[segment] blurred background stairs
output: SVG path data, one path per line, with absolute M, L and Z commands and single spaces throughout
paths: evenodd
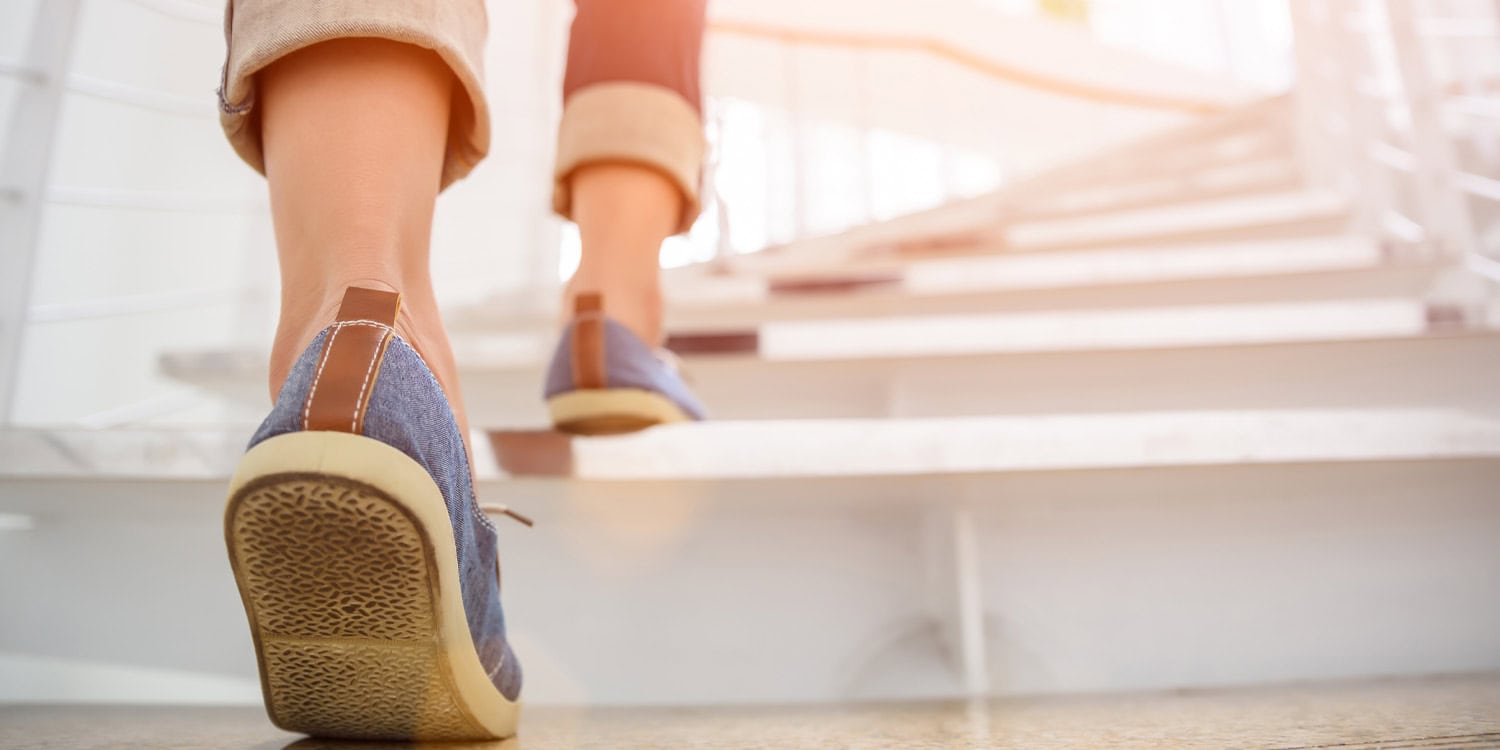
M 565 228 L 507 217 L 508 235 L 558 249 L 512 261 L 526 284 L 453 296 L 450 320 L 479 453 L 481 495 L 538 518 L 537 529 L 502 529 L 508 601 L 533 703 L 674 704 L 819 702 L 1199 687 L 1500 669 L 1500 272 L 1500 10 L 1491 2 L 1320 0 L 1281 8 L 1296 45 L 1282 49 L 1296 86 L 1268 95 L 1229 68 L 1209 74 L 1104 43 L 1098 36 L 1129 4 L 1096 3 L 1096 28 L 948 2 L 920 21 L 901 3 L 879 3 L 851 29 L 849 12 L 725 1 L 716 7 L 710 60 L 720 197 L 685 244 L 667 248 L 668 339 L 716 420 L 620 437 L 575 439 L 544 431 L 540 381 L 556 332 L 555 290 L 571 242 Z M 258 701 L 254 664 L 217 531 L 222 486 L 266 401 L 262 331 L 272 306 L 265 219 L 247 179 L 231 231 L 245 244 L 247 288 L 225 295 L 220 281 L 87 302 L 85 289 L 48 301 L 53 248 L 81 206 L 200 220 L 223 207 L 179 188 L 78 188 L 62 151 L 51 168 L 20 165 L 33 100 L 60 106 L 89 82 L 46 48 L 49 24 L 84 32 L 125 5 L 200 24 L 208 2 L 92 0 L 36 7 L 0 69 L 15 89 L 4 177 L 31 177 L 12 189 L 4 236 L 29 239 L 7 330 L 12 394 L 0 463 L 0 700 Z M 970 140 L 1002 143 L 1017 174 L 962 196 L 944 188 L 927 207 L 879 216 L 867 191 L 839 228 L 818 228 L 817 123 L 844 121 L 836 98 L 795 93 L 848 66 L 853 59 L 857 138 L 867 139 L 851 185 L 882 184 L 868 134 L 884 126 L 929 135 L 963 159 Z M 738 118 L 757 105 L 787 118 L 790 179 L 747 183 L 732 158 Z M 101 341 L 143 329 L 144 397 L 69 414 L 77 389 L 134 365 L 80 359 Z M 547 164 L 533 153 L 504 179 L 482 174 L 444 200 L 454 214 L 497 206 L 542 223 L 540 198 L 486 203 Z M 973 109 L 951 126 L 912 103 L 930 66 Z M 549 108 L 500 124 L 542 140 Z M 115 225 L 113 253 L 129 253 L 150 230 Z M 473 222 L 438 234 L 453 246 L 497 228 Z M 558 24 L 556 3 L 537 3 L 526 23 L 539 30 Z M 135 316 L 120 328 L 83 329 L 77 322 Z M 753 75 L 769 54 L 785 75 Z M 221 256 L 206 275 L 234 275 Z

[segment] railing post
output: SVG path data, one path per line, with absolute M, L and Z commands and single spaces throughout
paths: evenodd
M 874 174 L 873 163 L 874 159 L 871 135 L 873 117 L 871 111 L 871 77 L 869 73 L 869 49 L 862 47 L 854 51 L 856 68 L 855 92 L 857 98 L 855 124 L 859 146 L 859 154 L 856 167 L 860 186 L 860 221 L 867 223 L 875 221 Z
M 1326 188 L 1340 187 L 1340 179 L 1350 165 L 1337 165 L 1332 155 L 1334 140 L 1329 136 L 1327 125 L 1330 88 L 1326 83 L 1320 55 L 1327 52 L 1326 6 L 1317 0 L 1290 2 L 1290 12 L 1294 35 L 1294 51 L 1297 74 L 1295 95 L 1299 160 L 1305 182 L 1311 186 Z
M 45 0 L 35 3 L 36 13 L 22 66 L 32 75 L 22 82 L 4 144 L 0 146 L 0 428 L 11 423 L 16 393 L 32 276 L 59 113 L 66 82 L 81 0 Z
M 959 490 L 962 496 L 958 504 L 933 506 L 924 511 L 925 551 L 930 604 L 942 646 L 947 651 L 963 694 L 971 698 L 988 695 L 992 689 L 987 641 L 985 608 L 982 585 L 978 522 L 967 502 L 968 490 Z
M 1301 8 L 1314 32 L 1300 50 L 1299 63 L 1306 62 L 1321 78 L 1324 65 L 1333 71 L 1334 80 L 1323 89 L 1307 92 L 1318 99 L 1309 105 L 1320 119 L 1319 128 L 1326 134 L 1328 151 L 1339 153 L 1337 163 L 1325 160 L 1327 169 L 1338 171 L 1334 185 L 1355 200 L 1355 232 L 1379 239 L 1385 234 L 1384 220 L 1393 211 L 1394 195 L 1391 178 L 1385 167 L 1372 158 L 1372 151 L 1378 142 L 1381 122 L 1379 103 L 1360 92 L 1361 60 L 1368 55 L 1368 43 L 1355 38 L 1348 26 L 1348 4 L 1323 0 Z M 1330 111 L 1338 112 L 1346 129 L 1341 133 L 1327 134 L 1327 121 Z M 1294 13 L 1301 4 L 1293 3 Z
M 1429 240 L 1438 246 L 1438 251 L 1451 259 L 1462 259 L 1477 250 L 1477 240 L 1465 193 L 1458 184 L 1456 161 L 1453 145 L 1443 124 L 1441 94 L 1432 79 L 1416 27 L 1417 23 L 1412 0 L 1385 0 L 1384 4 L 1404 97 L 1411 121 L 1414 153 L 1419 163 L 1415 175 L 1422 214 Z
M 805 133 L 800 82 L 800 50 L 795 41 L 788 40 L 783 43 L 784 75 L 783 84 L 789 128 L 792 180 L 793 241 L 809 236 L 807 203 L 812 197 L 805 165 L 806 160 Z

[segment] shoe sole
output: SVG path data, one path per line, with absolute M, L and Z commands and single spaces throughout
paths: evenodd
M 421 466 L 397 449 L 370 438 L 339 432 L 297 432 L 265 440 L 245 454 L 231 484 L 225 515 L 225 532 L 230 560 L 251 628 L 267 713 L 277 727 L 321 737 L 427 741 L 504 739 L 515 734 L 520 704 L 507 700 L 493 685 L 476 652 L 465 617 L 451 523 L 440 490 Z
M 583 435 L 610 435 L 637 431 L 661 424 L 689 421 L 690 417 L 671 400 L 655 392 L 641 389 L 613 388 L 572 391 L 549 398 L 547 404 L 554 426 L 560 431 Z

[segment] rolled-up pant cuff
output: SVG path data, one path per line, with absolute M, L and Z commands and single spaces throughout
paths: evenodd
M 669 179 L 681 192 L 684 203 L 678 232 L 688 231 L 699 212 L 701 168 L 706 146 L 701 119 L 696 108 L 677 92 L 664 86 L 630 81 L 613 81 L 587 85 L 568 97 L 559 127 L 557 157 L 554 178 L 553 208 L 558 214 L 571 219 L 571 175 L 579 168 L 594 163 L 631 163 L 654 169 Z
M 380 38 L 431 49 L 451 68 L 466 96 L 455 97 L 445 162 L 442 173 L 442 188 L 469 173 L 488 151 L 490 138 L 489 114 L 483 91 L 483 52 L 488 23 L 483 0 L 339 0 L 312 3 L 305 0 L 229 0 L 224 23 L 228 49 L 219 95 L 221 125 L 235 150 L 255 170 L 265 173 L 261 136 L 255 110 L 255 74 L 282 57 L 315 44 L 340 38 Z

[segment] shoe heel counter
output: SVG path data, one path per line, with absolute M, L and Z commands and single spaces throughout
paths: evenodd
M 572 385 L 577 390 L 606 388 L 607 384 L 607 367 L 605 347 L 605 321 L 603 312 L 602 297 L 599 293 L 580 293 L 575 299 L 574 319 L 572 325 L 570 348 Z
M 400 294 L 351 286 L 346 291 L 335 322 L 324 340 L 319 360 L 302 406 L 302 430 L 337 431 L 363 434 L 364 422 L 386 350 L 395 336 L 394 327 L 400 307 Z

